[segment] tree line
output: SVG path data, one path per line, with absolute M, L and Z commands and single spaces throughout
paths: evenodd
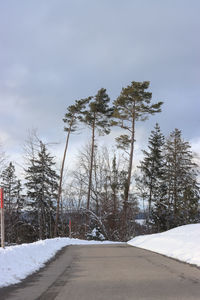
M 149 116 L 154 115 L 161 112 L 162 102 L 152 103 L 152 94 L 149 90 L 149 81 L 133 82 L 122 90 L 118 98 L 111 103 L 110 99 L 105 88 L 100 89 L 96 95 L 74 101 L 73 105 L 68 107 L 63 120 L 65 124 L 66 140 L 60 175 L 56 170 L 54 157 L 49 153 L 47 146 L 35 135 L 30 138 L 26 148 L 25 189 L 23 189 L 20 180 L 16 178 L 14 165 L 10 162 L 3 171 L 1 177 L 1 185 L 4 189 L 6 210 L 6 238 L 9 243 L 28 241 L 66 235 L 68 231 L 67 223 L 72 219 L 72 236 L 86 238 L 103 238 L 117 240 L 127 240 L 131 237 L 144 232 L 152 232 L 165 230 L 183 224 L 199 221 L 198 211 L 199 193 L 199 187 L 197 181 L 198 167 L 193 160 L 193 155 L 188 142 L 183 141 L 180 130 L 176 129 L 166 139 L 161 132 L 157 123 L 149 138 L 148 150 L 143 151 L 144 157 L 139 166 L 137 171 L 133 174 L 136 122 L 147 120 Z M 63 183 L 64 175 L 64 168 L 71 135 L 79 129 L 83 124 L 90 129 L 91 136 L 86 147 L 78 155 L 76 169 L 72 171 L 66 185 Z M 97 140 L 97 135 L 108 135 L 114 127 L 119 127 L 122 134 L 116 138 L 116 148 L 112 151 L 98 145 Z M 144 204 L 145 227 L 140 225 L 136 222 L 136 217 L 141 207 L 142 200 Z
M 198 208 L 199 204 L 199 185 L 197 179 L 199 172 L 198 166 L 194 161 L 194 157 L 189 143 L 183 140 L 180 130 L 176 129 L 170 133 L 169 137 L 165 138 L 161 132 L 158 124 L 157 123 L 149 138 L 148 145 L 148 151 L 143 151 L 144 155 L 144 158 L 139 167 L 140 171 L 140 175 L 136 179 L 136 184 L 140 192 L 140 196 L 148 202 L 148 209 L 146 213 L 147 217 L 147 223 L 153 227 L 157 232 L 169 229 L 180 225 L 198 222 L 199 220 L 199 212 Z

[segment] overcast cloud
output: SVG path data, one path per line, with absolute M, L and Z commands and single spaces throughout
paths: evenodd
M 62 153 L 64 145 L 64 137 L 62 119 L 66 109 L 76 99 L 94 95 L 100 87 L 106 87 L 112 101 L 118 96 L 123 86 L 127 86 L 132 81 L 150 80 L 154 101 L 164 101 L 163 112 L 158 116 L 152 117 L 150 121 L 139 125 L 140 129 L 138 133 L 143 131 L 143 139 L 139 138 L 140 142 L 145 142 L 156 121 L 160 123 L 162 131 L 167 134 L 175 128 L 181 129 L 185 138 L 193 143 L 196 151 L 200 151 L 200 128 L 199 124 L 200 98 L 199 82 L 200 78 L 200 42 L 199 38 L 200 22 L 199 14 L 200 4 L 199 0 L 128 0 L 124 1 L 116 0 L 54 0 L 32 1 L 22 0 L 15 0 L 0 1 L 0 138 L 7 153 L 13 160 L 22 154 L 22 145 L 27 135 L 27 129 L 38 128 L 39 135 L 46 141 L 59 142 L 54 151 L 58 154 Z M 80 136 L 72 139 L 70 148 L 72 152 L 85 140 Z

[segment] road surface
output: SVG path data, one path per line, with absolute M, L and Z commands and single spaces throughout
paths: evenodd
M 171 299 L 187 300 L 200 299 L 200 269 L 148 251 L 122 244 L 111 245 L 69 246 L 60 251 L 58 255 L 37 273 L 30 276 L 21 283 L 10 287 L 0 289 L 0 299 L 13 300 L 49 300 L 53 299 L 60 300 L 118 300 L 150 299 L 154 300 Z

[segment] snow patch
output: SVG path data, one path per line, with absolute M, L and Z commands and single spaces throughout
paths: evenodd
M 98 241 L 89 241 L 77 239 L 63 238 L 55 238 L 53 239 L 48 239 L 29 244 L 25 244 L 7 247 L 5 249 L 1 248 L 0 251 L 0 287 L 8 286 L 9 285 L 18 283 L 29 275 L 40 269 L 49 260 L 55 255 L 57 251 L 66 246 L 71 245 L 75 245 L 110 244 L 115 242 L 106 241 L 102 242 Z
M 189 224 L 191 225 L 186 225 L 175 228 L 165 232 L 156 234 L 139 236 L 134 238 L 128 242 L 129 245 L 134 246 L 159 253 L 179 260 L 190 264 L 194 264 L 200 267 L 200 224 Z

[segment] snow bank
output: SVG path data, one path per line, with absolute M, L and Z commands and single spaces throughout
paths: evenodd
M 138 224 L 142 226 L 143 225 L 145 225 L 146 220 L 144 219 L 135 219 L 135 222 Z
M 186 225 L 175 228 L 165 232 L 156 234 L 139 236 L 129 241 L 128 244 L 134 246 L 145 249 L 153 251 L 188 263 L 193 264 L 200 266 L 200 224 L 189 224 L 191 225 Z
M 7 286 L 13 284 L 18 283 L 29 275 L 38 270 L 51 258 L 55 255 L 57 251 L 64 247 L 68 245 L 80 245 L 103 244 L 110 244 L 113 242 L 106 241 L 102 242 L 94 241 L 88 241 L 76 239 L 64 238 L 55 238 L 53 239 L 42 240 L 34 243 L 7 247 L 4 249 L 0 248 L 0 287 Z

